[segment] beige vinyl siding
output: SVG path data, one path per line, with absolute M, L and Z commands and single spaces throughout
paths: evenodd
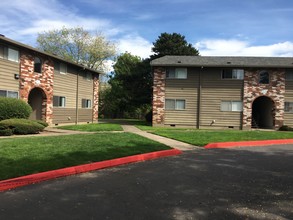
M 62 108 L 54 107 L 53 110 L 53 124 L 71 123 L 75 123 L 76 117 L 76 112 L 75 108 Z
M 186 101 L 185 105 L 186 109 L 184 110 L 165 110 L 165 125 L 178 125 L 197 126 L 197 111 L 198 89 L 198 79 L 199 77 L 198 70 L 194 68 L 189 68 L 188 70 L 187 79 L 166 79 L 166 86 L 165 99 L 180 99 Z
M 201 105 L 200 126 L 211 126 L 212 121 L 215 120 L 215 122 L 212 126 L 215 127 L 226 127 L 233 126 L 237 128 L 241 127 L 241 120 L 242 112 L 221 111 L 221 101 L 242 101 L 243 91 L 243 80 L 227 79 L 222 79 L 221 73 L 223 69 L 217 68 L 211 68 L 207 69 L 202 69 L 202 76 Z
M 293 80 L 286 80 L 285 89 L 285 102 L 293 102 Z M 293 126 L 293 112 L 284 112 L 284 125 Z
M 85 79 L 83 74 L 82 73 L 79 77 L 79 95 L 78 104 L 79 108 L 82 108 L 82 99 L 87 99 L 91 100 L 92 105 L 93 103 L 93 80 L 89 80 Z
M 92 109 L 79 109 L 78 114 L 78 118 L 79 122 L 92 122 Z
M 62 96 L 66 97 L 66 103 L 65 107 L 68 108 L 76 108 L 76 101 L 75 103 L 76 98 L 76 94 L 77 76 L 77 71 L 75 71 L 72 67 L 68 66 L 67 69 L 68 72 L 66 74 L 54 73 L 54 96 Z
M 14 74 L 19 74 L 19 63 L 7 60 L 0 58 L 0 90 L 6 90 L 19 92 L 19 82 L 18 80 L 14 78 Z

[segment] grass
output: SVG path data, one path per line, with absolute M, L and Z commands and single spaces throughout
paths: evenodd
M 94 124 L 89 124 L 75 125 L 71 125 L 56 127 L 60 129 L 71 130 L 83 131 L 92 132 L 109 131 L 121 131 L 123 130 L 121 126 L 122 125 L 117 124 L 103 123 L 92 123 Z
M 243 141 L 263 140 L 282 139 L 293 139 L 293 132 L 269 131 L 253 131 L 231 130 L 201 130 L 195 129 L 173 128 L 165 128 L 145 126 L 136 126 L 139 128 L 146 131 L 166 137 L 174 139 L 194 145 L 199 146 L 204 146 L 209 143 L 218 142 Z
M 170 149 L 170 148 L 164 145 L 137 135 L 128 133 L 101 133 L 97 134 L 87 134 L 45 137 L 30 137 L 18 138 L 0 139 L 0 179 L 2 180 L 25 175 L 72 166 L 122 157 L 127 156 L 156 151 Z

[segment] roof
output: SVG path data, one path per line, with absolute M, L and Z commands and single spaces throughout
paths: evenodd
M 293 57 L 236 57 L 206 56 L 170 56 L 168 55 L 151 61 L 151 66 L 176 66 L 189 67 L 187 66 L 194 67 L 261 67 L 282 68 L 293 68 Z
M 78 64 L 74 62 L 66 60 L 58 56 L 47 53 L 43 51 L 37 49 L 28 45 L 24 44 L 21 43 L 8 38 L 3 35 L 0 35 L 0 41 L 10 44 L 10 45 L 18 47 L 27 49 L 38 53 L 41 54 L 45 55 L 63 62 L 69 64 L 79 67 L 85 70 L 86 70 L 99 74 L 103 74 L 102 72 L 86 67 L 80 64 Z

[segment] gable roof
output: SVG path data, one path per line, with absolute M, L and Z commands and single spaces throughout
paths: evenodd
M 282 68 L 293 68 L 293 57 L 236 57 L 204 56 L 170 56 L 168 55 L 163 57 L 155 59 L 156 60 L 151 61 L 151 66 L 167 66 L 190 67 L 261 67 Z
M 27 49 L 31 51 L 33 51 L 46 56 L 53 58 L 62 62 L 76 66 L 81 68 L 85 70 L 86 70 L 99 74 L 103 74 L 102 72 L 86 67 L 80 64 L 78 64 L 74 62 L 66 60 L 58 56 L 54 55 L 51 54 L 37 49 L 28 45 L 24 44 L 21 43 L 8 38 L 3 35 L 0 34 L 0 42 L 2 42 L 10 44 L 11 46 L 15 46 L 15 47 Z

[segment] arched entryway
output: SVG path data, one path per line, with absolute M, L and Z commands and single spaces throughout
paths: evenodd
M 254 100 L 252 107 L 252 122 L 251 127 L 253 128 L 257 128 L 270 129 L 274 128 L 275 114 L 274 108 L 275 109 L 274 103 L 272 99 L 266 96 L 260 96 Z
M 32 114 L 30 115 L 30 119 L 35 120 L 45 120 L 46 104 L 46 96 L 43 90 L 39 88 L 35 88 L 31 90 L 29 94 L 28 101 L 29 104 L 32 108 Z

